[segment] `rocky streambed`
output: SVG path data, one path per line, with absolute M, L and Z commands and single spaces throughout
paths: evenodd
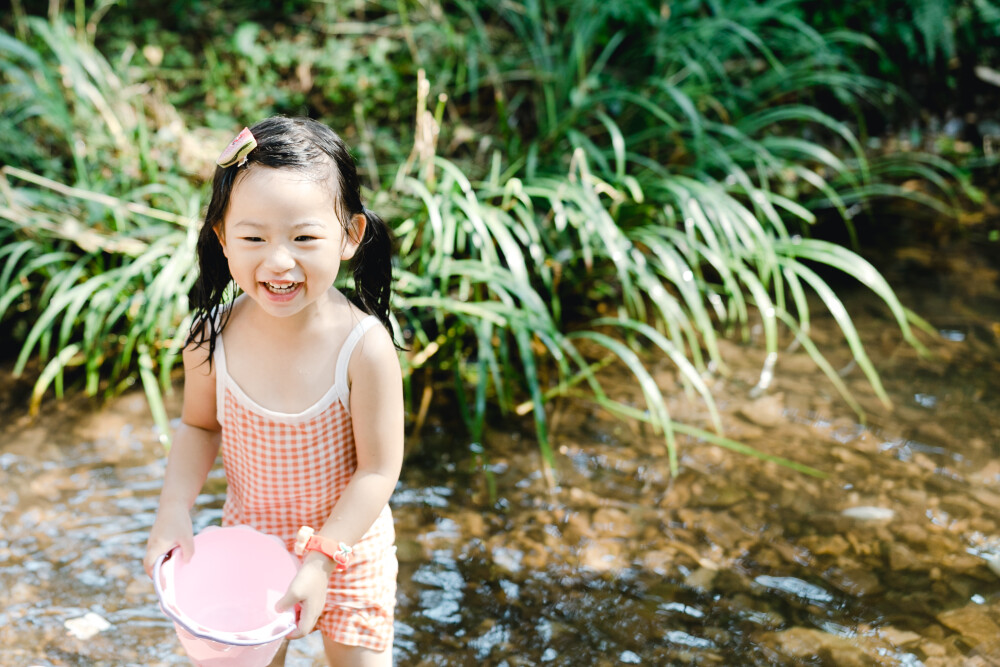
M 938 331 L 921 337 L 932 354 L 924 359 L 900 339 L 881 306 L 858 294 L 848 304 L 894 404 L 884 408 L 849 359 L 834 323 L 817 311 L 813 336 L 868 414 L 863 426 L 802 350 L 781 355 L 771 388 L 752 396 L 764 359 L 759 344 L 724 343 L 729 375 L 710 378 L 727 436 L 823 472 L 820 478 L 680 435 L 678 476 L 671 476 L 664 437 L 580 401 L 558 402 L 550 415 L 557 467 L 545 475 L 528 423 L 493 426 L 481 443 L 468 443 L 445 417 L 432 418 L 410 442 L 412 451 L 394 501 L 401 566 L 395 653 L 396 665 L 927 665 L 1000 665 L 1000 312 L 995 275 L 984 268 L 977 281 L 956 280 L 902 294 Z M 99 409 L 78 399 L 48 405 L 38 421 L 5 408 L 0 441 L 0 665 L 166 665 L 187 663 L 139 565 L 163 472 L 162 450 L 140 394 L 133 392 Z M 707 426 L 705 405 L 685 394 L 668 363 L 649 361 L 678 421 Z M 225 482 L 215 473 L 199 501 L 197 528 L 219 521 Z M 601 376 L 610 395 L 642 408 L 642 397 L 626 373 L 611 366 Z M 315 638 L 290 650 L 289 665 L 322 664 Z M 14 406 L 25 385 L 6 376 L 0 388 L 4 406 Z

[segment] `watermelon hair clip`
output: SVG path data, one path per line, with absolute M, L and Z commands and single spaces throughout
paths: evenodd
M 243 129 L 221 154 L 217 160 L 217 164 L 222 168 L 226 168 L 236 163 L 238 167 L 243 165 L 247 160 L 248 154 L 257 146 L 257 142 L 249 129 L 245 127 Z

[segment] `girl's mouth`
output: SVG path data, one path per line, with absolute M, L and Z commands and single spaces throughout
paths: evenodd
M 277 284 L 265 281 L 262 283 L 267 290 L 272 293 L 278 295 L 288 294 L 295 290 L 300 284 L 296 282 L 290 283 Z

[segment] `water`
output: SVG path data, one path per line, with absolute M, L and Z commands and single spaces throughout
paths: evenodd
M 870 415 L 862 427 L 819 373 L 800 356 L 781 356 L 772 390 L 761 399 L 748 398 L 764 360 L 763 351 L 728 345 L 725 352 L 734 374 L 713 384 L 729 434 L 761 449 L 820 468 L 830 476 L 818 479 L 692 441 L 681 441 L 681 475 L 670 478 L 662 438 L 582 404 L 557 405 L 551 418 L 559 458 L 553 488 L 542 473 L 527 423 L 487 433 L 481 445 L 443 444 L 456 432 L 452 424 L 432 422 L 408 444 L 414 449 L 393 500 L 401 563 L 394 656 L 397 665 L 529 665 L 706 664 L 928 665 L 993 664 L 1000 655 L 1000 575 L 989 563 L 1000 550 L 1000 308 L 971 307 L 945 292 L 909 298 L 944 334 L 928 343 L 935 357 L 925 361 L 900 342 L 880 311 L 859 297 L 851 307 L 896 407 L 883 409 L 855 371 L 845 378 Z M 140 564 L 164 469 L 160 446 L 141 394 L 130 394 L 95 412 L 78 398 L 50 408 L 35 424 L 8 412 L 0 431 L 0 665 L 179 665 L 187 663 Z M 200 528 L 220 521 L 225 482 L 216 470 L 200 499 L 194 523 Z M 848 366 L 831 322 L 816 318 L 817 336 L 838 368 Z M 705 417 L 697 402 L 673 391 L 671 413 L 694 424 Z M 322 664 L 316 636 L 291 650 L 288 665 Z M 620 398 L 642 401 L 627 377 L 607 374 L 607 389 Z M 110 625 L 98 631 L 95 617 Z

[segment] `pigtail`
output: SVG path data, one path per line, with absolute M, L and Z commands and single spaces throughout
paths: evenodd
M 224 304 L 225 293 L 232 280 L 227 261 L 220 242 L 211 225 L 204 225 L 197 241 L 197 250 L 199 274 L 187 297 L 192 311 L 192 321 L 186 344 L 202 346 L 207 344 L 208 360 L 211 367 L 217 339 L 228 318 L 231 304 Z
M 353 259 L 354 294 L 357 305 L 369 313 L 377 317 L 387 330 L 392 331 L 390 319 L 390 302 L 392 275 L 393 240 L 390 228 L 379 216 L 366 208 L 362 208 L 362 212 L 366 219 L 365 233 Z
M 185 345 L 207 346 L 207 358 L 210 368 L 218 338 L 228 319 L 231 304 L 223 303 L 232 279 L 227 260 L 215 228 L 223 218 L 235 180 L 237 169 L 218 167 L 214 176 L 212 196 L 206 212 L 205 220 L 200 230 L 196 245 L 199 273 L 188 295 L 192 316 L 192 322 Z

